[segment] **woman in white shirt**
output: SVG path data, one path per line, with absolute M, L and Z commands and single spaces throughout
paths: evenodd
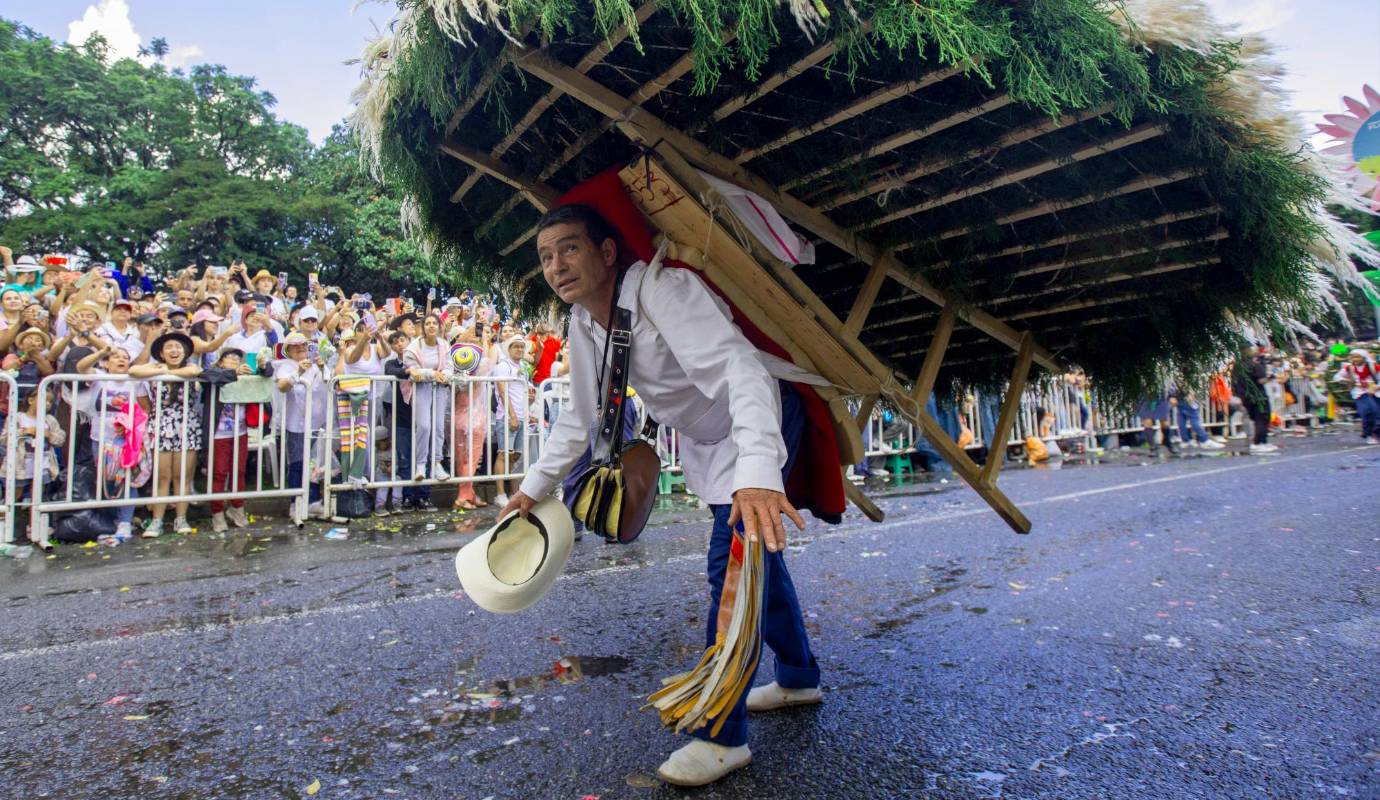
M 411 391 L 414 479 L 421 480 L 430 477 L 436 480 L 447 480 L 449 476 L 440 463 L 445 454 L 446 408 L 450 401 L 448 384 L 451 374 L 448 343 L 440 338 L 441 322 L 437 314 L 429 314 L 423 319 L 421 336 L 410 344 L 404 354 L 404 364 L 410 369 L 418 370 L 419 376 L 413 383 Z

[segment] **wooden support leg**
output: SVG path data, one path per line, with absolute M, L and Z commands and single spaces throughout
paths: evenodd
M 858 412 L 855 417 L 855 422 L 860 433 L 865 431 L 878 400 L 879 396 L 874 394 L 865 396 L 860 407 Z
M 917 418 L 912 419 L 921 429 L 929 443 L 955 470 L 1001 517 L 1017 533 L 1029 533 L 1032 525 L 1026 516 L 992 483 L 981 481 L 980 469 L 971 459 L 929 414 L 920 408 Z
M 915 383 L 914 394 L 916 402 L 921 409 L 926 406 L 952 334 L 958 312 L 951 301 L 944 306 L 927 350 L 924 363 Z
M 1013 426 L 1032 361 L 1033 350 L 1031 333 L 1026 332 L 1022 337 L 1010 383 L 1002 405 L 992 440 L 989 444 L 989 452 L 987 461 L 983 466 L 980 478 L 983 484 L 993 487 L 1002 462 L 1007 440 Z

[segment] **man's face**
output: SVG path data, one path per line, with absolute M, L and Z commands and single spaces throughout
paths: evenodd
M 111 313 L 111 319 L 118 323 L 123 324 L 128 322 L 132 313 L 130 307 L 125 305 L 120 305 L 115 307 Z
M 195 301 L 193 292 L 189 290 L 181 289 L 176 294 L 177 305 L 183 308 L 189 308 L 193 306 Z
M 73 324 L 79 331 L 88 332 L 97 327 L 99 320 L 98 316 L 92 311 L 88 309 L 84 309 L 74 313 L 71 318 Z
M 308 334 L 309 337 L 318 330 L 320 323 L 318 319 L 312 316 L 308 316 L 300 318 L 300 327 L 304 333 Z
M 394 337 L 390 339 L 389 343 L 392 350 L 395 355 L 402 356 L 408 345 L 408 340 L 406 336 Z
M 589 305 L 603 299 L 613 278 L 613 267 L 616 256 L 616 247 L 611 239 L 597 244 L 591 239 L 582 223 L 560 223 L 546 228 L 539 232 L 537 238 L 538 255 L 544 278 L 562 301 L 571 304 Z

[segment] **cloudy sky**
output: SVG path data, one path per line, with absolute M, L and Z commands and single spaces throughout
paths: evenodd
M 357 54 L 373 31 L 391 18 L 392 4 L 366 3 L 354 10 L 355 0 L 238 0 L 234 3 L 191 0 L 14 0 L 0 14 L 18 20 L 58 40 L 82 41 L 94 30 L 106 35 L 116 53 L 133 55 L 139 45 L 159 36 L 169 40 L 169 64 L 222 63 L 235 73 L 253 75 L 279 99 L 278 115 L 305 127 L 317 142 L 350 111 L 349 94 L 359 78 L 358 67 L 343 63 Z M 1380 87 L 1380 1 L 1371 0 L 1205 0 L 1222 19 L 1238 24 L 1244 31 L 1263 32 L 1282 47 L 1281 56 L 1290 72 L 1286 85 L 1294 94 L 1294 106 L 1309 122 L 1320 121 L 1323 113 L 1342 111 L 1341 95 L 1358 93 L 1363 82 Z

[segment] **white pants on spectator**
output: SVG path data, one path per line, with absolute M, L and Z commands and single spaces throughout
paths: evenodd
M 431 465 L 440 463 L 445 456 L 445 437 L 447 426 L 447 409 L 451 401 L 449 386 L 421 383 L 415 386 L 412 401 L 412 414 L 413 418 L 412 435 L 414 476 L 425 470 L 430 475 Z

